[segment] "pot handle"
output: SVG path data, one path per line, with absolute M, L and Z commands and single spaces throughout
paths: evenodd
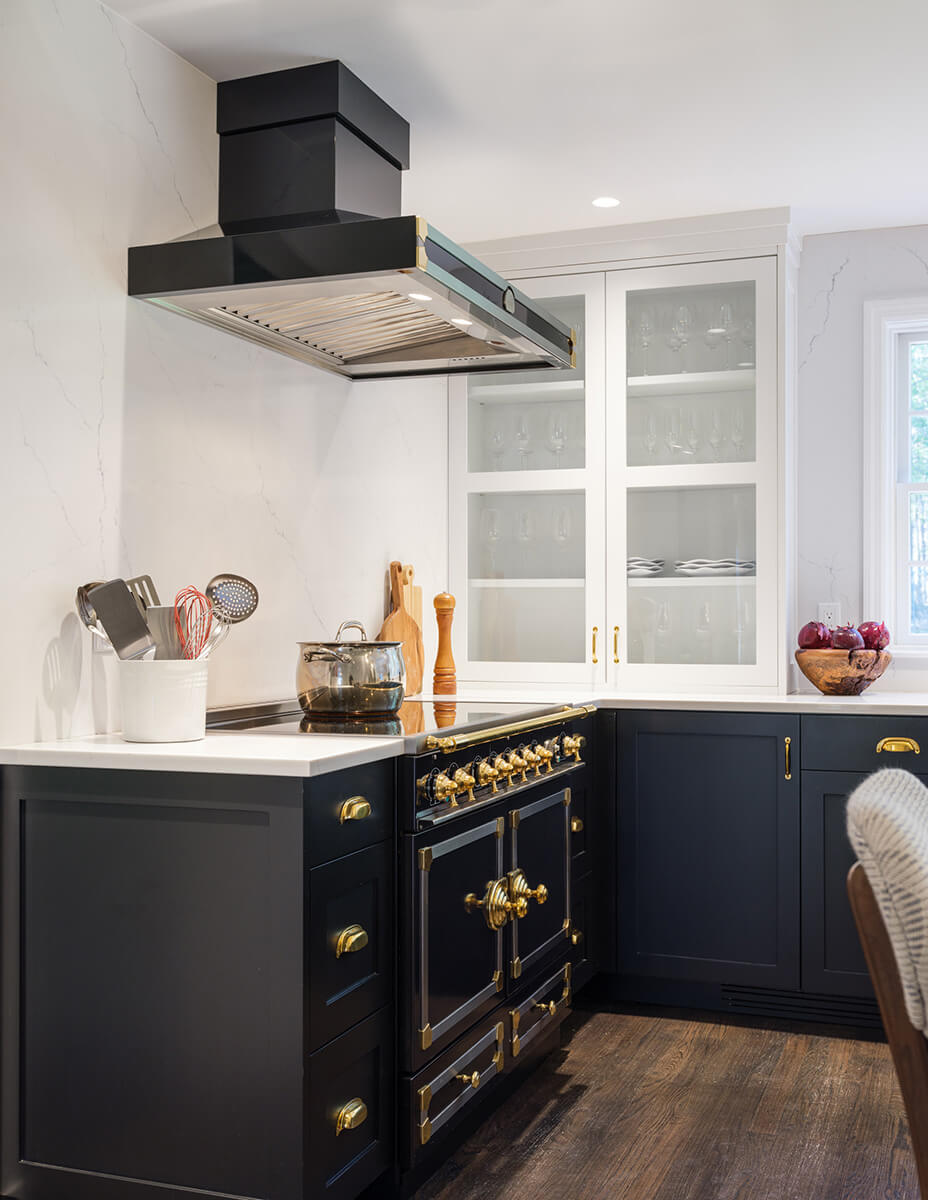
M 307 650 L 303 652 L 303 661 L 308 664 L 314 661 L 331 662 L 338 662 L 344 664 L 350 663 L 352 660 L 350 655 L 328 650 Z
M 335 638 L 336 642 L 341 641 L 343 631 L 352 628 L 357 629 L 360 633 L 362 641 L 368 641 L 367 636 L 363 624 L 358 620 L 347 620 L 342 622 L 337 631 Z

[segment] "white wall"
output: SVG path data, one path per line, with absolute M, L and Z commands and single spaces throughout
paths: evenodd
M 863 429 L 863 303 L 873 298 L 928 294 L 928 225 L 807 237 L 803 242 L 799 279 L 798 410 L 798 623 L 817 618 L 818 601 L 839 599 L 845 621 L 880 619 L 887 614 L 863 612 L 862 483 Z M 925 687 L 927 682 L 922 672 L 900 671 L 894 663 L 885 680 L 891 687 Z
M 0 742 L 75 735 L 118 727 L 118 698 L 110 654 L 94 651 L 73 610 L 75 585 L 96 578 L 151 572 L 164 600 L 187 581 L 203 585 L 218 570 L 233 570 L 255 579 L 262 597 L 257 615 L 234 631 L 211 662 L 211 704 L 292 697 L 296 640 L 331 637 L 342 618 L 358 615 L 375 635 L 383 614 L 385 568 L 392 557 L 415 563 L 426 601 L 446 585 L 446 386 L 443 380 L 354 385 L 126 297 L 126 246 L 171 238 L 215 221 L 217 148 L 214 83 L 94 0 L 4 0 L 0 10 L 0 355 L 3 364 L 0 436 L 0 582 L 2 590 Z M 434 657 L 433 621 L 425 619 L 427 667 Z

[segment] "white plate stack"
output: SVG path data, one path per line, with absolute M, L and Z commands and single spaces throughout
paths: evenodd
M 675 573 L 682 576 L 699 577 L 747 576 L 756 574 L 756 560 L 738 560 L 729 558 L 720 560 L 694 559 L 675 562 Z
M 630 556 L 627 560 L 627 577 L 640 578 L 658 575 L 663 571 L 665 560 L 660 560 Z

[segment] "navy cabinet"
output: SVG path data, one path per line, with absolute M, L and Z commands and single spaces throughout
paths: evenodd
M 768 714 L 665 712 L 621 712 L 618 717 L 618 963 L 622 974 L 784 989 L 799 987 L 799 717 Z

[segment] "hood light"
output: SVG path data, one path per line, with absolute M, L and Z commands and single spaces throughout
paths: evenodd
M 434 298 L 423 293 L 407 293 L 410 299 L 421 302 L 431 302 Z
M 453 318 L 451 323 L 464 327 L 469 326 L 473 324 L 473 322 L 467 319 L 461 318 Z
M 609 196 L 601 196 L 592 201 L 593 206 L 601 208 L 610 208 L 618 206 L 620 203 L 619 199 Z

